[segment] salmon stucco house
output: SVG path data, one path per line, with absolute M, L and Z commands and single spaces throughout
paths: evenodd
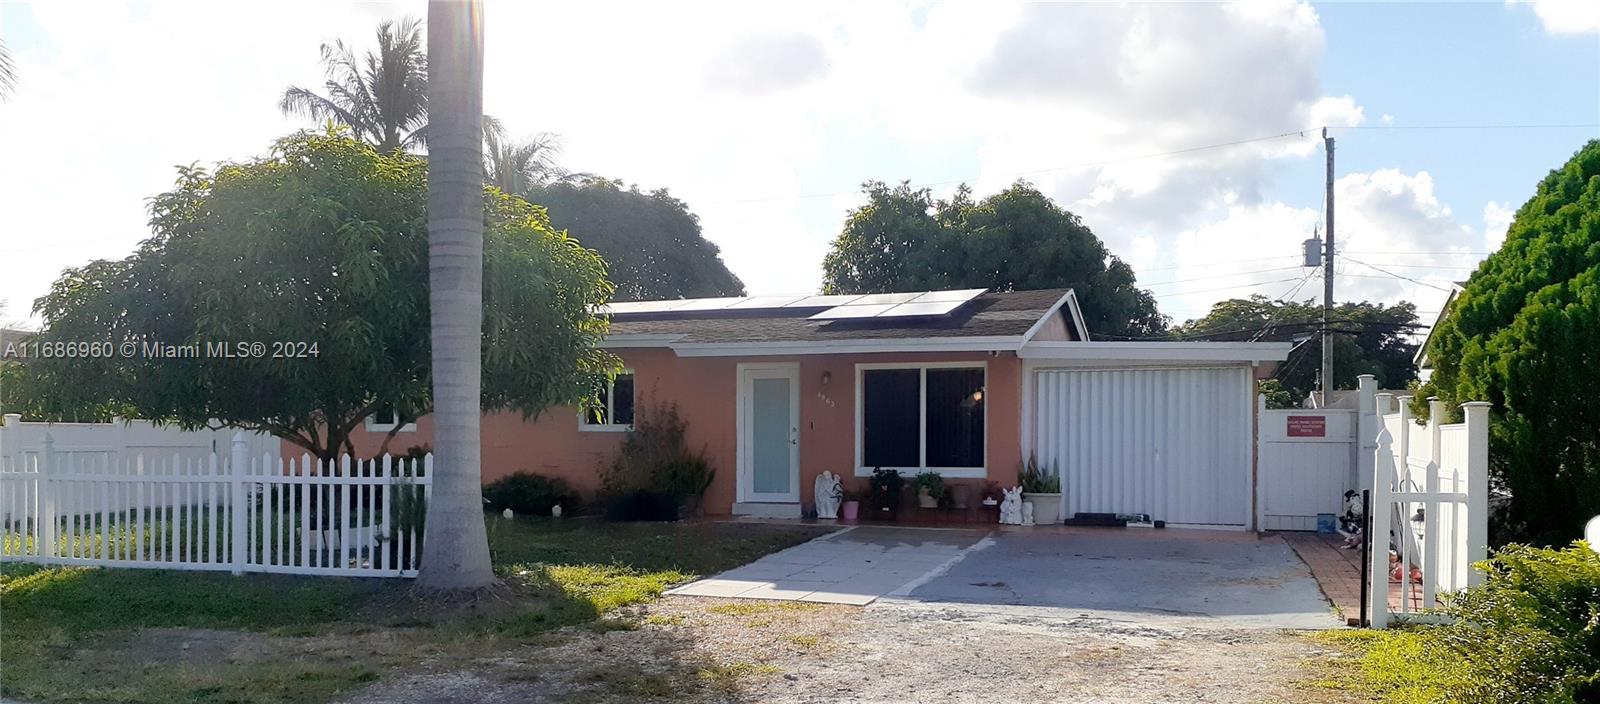
M 611 333 L 603 345 L 623 359 L 626 370 L 606 389 L 601 412 L 581 414 L 574 408 L 551 409 L 532 421 L 513 413 L 491 414 L 483 423 L 483 470 L 485 482 L 521 469 L 564 479 L 582 490 L 598 488 L 598 468 L 615 454 L 636 409 L 650 403 L 675 402 L 688 425 L 689 442 L 707 449 L 717 475 L 702 504 L 710 514 L 801 516 L 817 476 L 825 470 L 846 476 L 847 488 L 862 489 L 874 467 L 895 468 L 907 476 L 930 469 L 955 482 L 1015 484 L 1019 464 L 1030 452 L 1062 473 L 1063 512 L 1145 513 L 1170 524 L 1251 528 L 1255 497 L 1255 379 L 1267 376 L 1290 351 L 1287 343 L 1090 341 L 1073 290 L 998 292 L 959 290 L 863 295 L 768 296 L 617 303 L 610 305 Z M 373 452 L 397 418 L 372 418 L 355 439 L 359 451 Z M 429 417 L 402 428 L 392 448 L 432 443 Z

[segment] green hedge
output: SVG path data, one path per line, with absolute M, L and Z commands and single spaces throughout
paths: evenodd
M 1481 564 L 1487 575 L 1484 583 L 1449 600 L 1444 609 L 1457 620 L 1450 626 L 1414 626 L 1360 637 L 1330 638 L 1363 649 L 1361 669 L 1368 690 L 1390 702 L 1444 701 L 1465 704 L 1495 703 L 1574 704 L 1600 701 L 1600 557 L 1583 542 L 1561 550 L 1515 545 L 1496 550 L 1492 558 Z

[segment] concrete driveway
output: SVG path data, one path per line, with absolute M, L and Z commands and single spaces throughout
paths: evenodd
M 958 604 L 1001 611 L 1049 610 L 1054 615 L 1132 621 L 1245 628 L 1321 629 L 1341 626 L 1306 566 L 1281 538 L 1250 533 L 1185 530 L 1111 529 L 1039 527 L 999 532 L 936 575 L 896 599 L 904 603 Z
M 856 605 L 950 607 L 1028 617 L 1105 619 L 1177 626 L 1316 629 L 1341 625 L 1306 566 L 1281 538 L 1240 532 L 1040 527 L 998 530 L 929 529 L 864 526 L 838 532 L 760 559 L 748 565 L 669 591 L 677 595 L 800 601 Z
M 987 531 L 861 526 L 848 528 L 763 557 L 752 563 L 667 591 L 673 595 L 781 600 L 863 606 L 892 593 L 901 593 L 949 567 L 985 539 Z

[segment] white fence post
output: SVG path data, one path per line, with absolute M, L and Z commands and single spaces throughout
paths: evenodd
M 8 444 L 6 439 L 8 435 L 16 433 L 21 420 L 20 414 L 2 414 L 0 418 L 0 465 L 3 465 L 8 456 L 6 448 Z M 16 470 L 21 471 L 22 464 L 20 455 L 13 460 L 13 466 Z M 14 441 L 9 444 L 15 445 Z
M 43 438 L 41 455 L 38 459 L 37 472 L 37 489 L 40 508 L 40 539 L 43 544 L 38 552 L 42 559 L 49 561 L 58 556 L 57 543 L 57 520 L 55 508 L 55 491 L 49 478 L 54 466 L 55 454 L 53 437 L 48 431 Z
M 233 439 L 230 466 L 229 465 L 231 496 L 230 503 L 230 561 L 233 575 L 242 575 L 246 564 L 249 548 L 246 533 L 248 508 L 246 495 L 245 474 L 247 469 L 246 442 L 242 432 L 236 432 Z
M 1386 427 L 1380 427 L 1376 440 L 1374 460 L 1375 472 L 1370 504 L 1369 524 L 1371 532 L 1367 538 L 1370 544 L 1369 557 L 1369 588 L 1368 592 L 1370 621 L 1371 627 L 1377 629 L 1386 628 L 1388 623 L 1389 567 L 1389 537 L 1392 512 L 1391 483 L 1397 475 L 1392 444 L 1392 437 Z
M 1469 402 L 1463 404 L 1467 439 L 1467 546 L 1469 563 L 1475 565 L 1487 558 L 1488 488 L 1488 435 L 1490 402 Z M 1483 573 L 1474 567 L 1468 571 L 1468 587 L 1476 586 L 1483 581 Z
M 1430 444 L 1429 460 L 1424 481 L 1424 490 L 1429 496 L 1421 503 L 1424 514 L 1424 547 L 1421 557 L 1423 575 L 1423 607 L 1430 610 L 1436 606 L 1437 584 L 1443 576 L 1440 556 L 1440 512 L 1442 504 L 1437 497 L 1440 490 L 1439 477 L 1443 463 L 1442 446 L 1442 427 L 1445 421 L 1446 404 L 1436 397 L 1429 397 L 1430 414 L 1428 425 Z
M 1356 460 L 1352 468 L 1355 474 L 1354 481 L 1349 485 L 1358 491 L 1371 488 L 1370 483 L 1373 477 L 1378 419 L 1375 396 L 1377 387 L 1376 376 L 1369 374 L 1358 375 L 1358 403 L 1356 419 L 1356 435 L 1357 441 L 1354 448 Z

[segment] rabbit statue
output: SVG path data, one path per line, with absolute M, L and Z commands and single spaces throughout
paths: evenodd
M 1022 511 L 1023 503 L 1021 497 L 1021 486 L 1016 488 L 1003 490 L 1003 499 L 1000 506 L 999 523 L 1007 525 L 1021 525 L 1023 518 Z

